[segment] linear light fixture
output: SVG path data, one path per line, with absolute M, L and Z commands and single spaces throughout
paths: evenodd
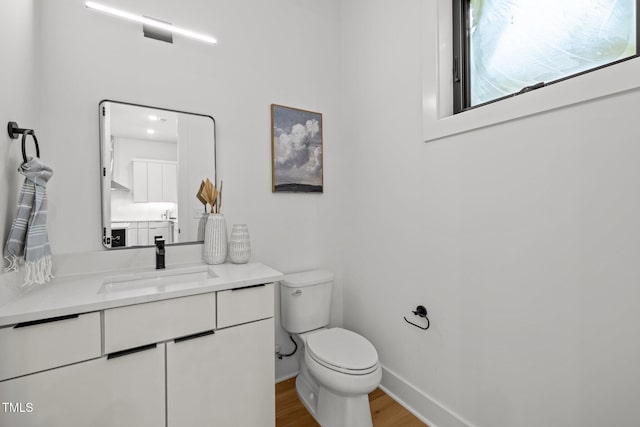
M 210 36 L 179 27 L 144 16 L 134 14 L 129 12 L 114 8 L 90 1 L 86 1 L 85 5 L 87 8 L 132 21 L 140 23 L 144 25 L 160 29 L 169 32 L 182 35 L 197 40 L 212 44 L 216 44 L 217 40 Z

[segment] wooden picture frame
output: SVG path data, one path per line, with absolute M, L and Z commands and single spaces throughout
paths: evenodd
M 276 104 L 271 104 L 271 143 L 272 165 L 272 192 L 323 193 L 323 148 L 322 117 L 321 113 L 284 106 Z

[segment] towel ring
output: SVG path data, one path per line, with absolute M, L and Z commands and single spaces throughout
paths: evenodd
M 37 138 L 34 131 L 30 129 L 28 129 L 24 131 L 22 138 L 22 153 L 23 159 L 25 163 L 27 162 L 26 149 L 26 139 L 28 135 L 31 135 L 33 139 L 35 145 L 36 151 L 36 157 L 40 158 L 39 146 Z

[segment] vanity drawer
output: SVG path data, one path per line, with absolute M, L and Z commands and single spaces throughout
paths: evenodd
M 111 353 L 201 332 L 214 329 L 215 323 L 216 297 L 214 293 L 203 294 L 134 305 L 104 310 L 104 339 L 105 353 Z
M 28 322 L 20 323 L 14 326 L 0 329 L 0 381 L 6 379 L 94 358 L 101 356 L 101 335 L 100 312 L 93 312 L 84 314 L 58 317 Z
M 273 283 L 258 285 L 217 292 L 217 328 L 223 328 L 234 325 L 258 320 L 273 317 L 274 313 L 274 298 Z

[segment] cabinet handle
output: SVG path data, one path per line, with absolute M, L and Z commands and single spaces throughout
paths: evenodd
M 157 344 L 155 343 L 151 344 L 120 351 L 108 354 L 107 358 L 108 360 L 129 355 L 132 354 L 156 348 Z
M 208 331 L 202 332 L 182 337 L 174 339 L 174 343 L 178 343 L 211 335 L 215 334 L 214 330 L 210 330 Z
M 13 327 L 14 329 L 27 327 L 42 324 L 55 322 L 60 321 L 77 318 L 79 317 L 79 314 L 74 314 L 72 315 L 68 315 L 49 318 L 45 319 L 41 319 L 32 321 L 22 322 L 17 324 Z
M 258 285 L 254 285 L 242 287 L 233 288 L 230 290 L 235 291 L 244 290 L 253 288 L 262 287 L 266 286 L 268 284 L 256 284 Z

